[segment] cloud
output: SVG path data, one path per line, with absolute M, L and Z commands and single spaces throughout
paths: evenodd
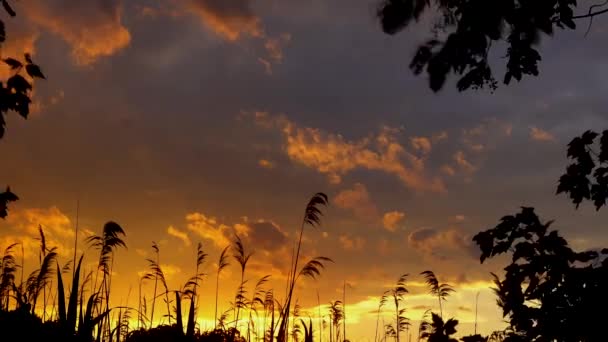
M 456 215 L 452 217 L 452 220 L 455 222 L 460 223 L 465 221 L 466 217 L 464 215 L 458 214 L 460 215 Z
M 272 161 L 264 159 L 260 159 L 258 162 L 258 165 L 263 168 L 269 169 L 273 169 L 275 166 L 275 165 Z
M 484 120 L 475 126 L 468 128 L 462 130 L 461 140 L 465 147 L 475 152 L 480 152 L 494 148 L 500 140 L 511 136 L 512 132 L 512 124 L 493 118 Z
M 350 237 L 346 235 L 342 235 L 339 237 L 339 241 L 342 247 L 346 250 L 361 250 L 365 245 L 365 240 L 361 237 Z
M 414 149 L 420 152 L 424 155 L 426 155 L 431 152 L 432 144 L 431 146 L 431 141 L 429 138 L 425 137 L 411 137 L 410 141 Z
M 430 228 L 420 228 L 410 233 L 407 238 L 408 245 L 412 248 L 428 256 L 441 260 L 447 259 L 451 256 L 458 256 L 464 254 L 471 258 L 477 258 L 478 250 L 471 240 L 471 238 L 459 230 L 454 229 L 438 230 Z
M 181 274 L 182 272 L 181 268 L 179 266 L 171 264 L 160 264 L 160 267 L 164 276 L 166 280 L 170 280 L 174 278 L 174 276 Z M 151 271 L 148 270 L 141 270 L 137 272 L 138 277 L 143 277 Z
M 448 176 L 453 176 L 457 173 L 456 172 L 452 166 L 448 165 L 443 165 L 441 168 L 441 172 Z
M 123 4 L 121 0 L 90 0 L 86 1 L 76 0 L 58 0 L 54 1 L 42 0 L 32 0 L 24 7 L 25 17 L 36 25 L 59 36 L 71 46 L 73 59 L 79 64 L 86 65 L 91 64 L 101 57 L 113 55 L 129 45 L 131 38 L 130 32 L 122 23 Z
M 291 35 L 287 33 L 282 33 L 279 37 L 275 38 L 267 38 L 264 46 L 269 56 L 273 61 L 278 63 L 283 61 L 284 55 L 284 46 L 288 44 L 292 40 Z
M 387 230 L 392 232 L 396 231 L 396 230 L 405 217 L 405 213 L 398 211 L 392 211 L 390 212 L 384 213 L 382 221 L 383 223 L 383 227 Z
M 193 14 L 198 17 L 203 25 L 208 29 L 220 37 L 228 41 L 235 42 L 244 38 L 254 38 L 263 42 L 260 48 L 264 50 L 263 56 L 258 56 L 256 61 L 263 65 L 268 75 L 273 73 L 273 65 L 282 63 L 284 56 L 284 48 L 291 40 L 291 36 L 288 32 L 272 37 L 266 34 L 261 18 L 255 14 L 252 8 L 253 1 L 249 0 L 185 0 L 181 5 L 185 4 L 184 13 Z M 174 15 L 175 11 L 162 10 Z
M 216 218 L 207 216 L 199 212 L 187 214 L 186 218 L 188 230 L 192 231 L 201 237 L 211 241 L 219 248 L 223 248 L 231 243 L 235 235 L 239 235 L 242 239 L 256 248 L 268 251 L 276 250 L 286 244 L 287 234 L 275 223 L 269 220 L 262 219 L 255 221 L 249 221 L 245 216 L 242 222 L 236 223 L 232 226 L 218 222 Z
M 36 52 L 35 45 L 39 36 L 39 32 L 30 27 L 28 27 L 24 24 L 19 23 L 18 25 L 12 25 L 7 28 L 7 39 L 1 46 L 1 54 L 2 58 L 12 57 L 21 60 L 25 53 L 29 53 L 33 56 Z M 0 79 L 6 79 L 13 74 L 9 66 L 3 64 L 0 68 Z
M 243 35 L 255 37 L 260 37 L 264 36 L 264 31 L 261 24 L 261 19 L 252 12 L 251 0 L 191 0 L 188 2 L 190 10 L 200 17 L 205 26 L 217 34 L 228 40 L 233 41 L 237 40 Z
M 383 239 L 379 239 L 376 248 L 377 246 L 377 252 L 381 255 L 386 257 L 395 252 L 395 249 L 393 245 L 391 240 L 382 238 Z
M 530 129 L 529 135 L 532 140 L 543 142 L 552 142 L 556 140 L 556 138 L 550 133 L 537 127 L 532 126 Z
M 447 139 L 448 137 L 448 133 L 445 131 L 441 131 L 441 132 L 434 134 L 433 134 L 431 139 L 433 143 L 436 143 Z
M 227 237 L 230 231 L 230 227 L 226 225 L 217 222 L 216 218 L 212 217 L 208 217 L 203 214 L 198 212 L 194 212 L 186 215 L 187 229 L 196 234 L 200 237 L 211 241 L 216 246 L 219 248 L 223 248 L 231 244 L 231 240 Z
M 38 236 L 38 227 L 42 226 L 44 232 L 59 237 L 65 237 L 70 238 L 74 237 L 75 233 L 74 229 L 72 228 L 70 219 L 56 207 L 54 206 L 48 208 L 30 208 L 13 211 L 6 219 L 7 223 L 20 232 L 30 235 Z
M 175 275 L 181 274 L 181 268 L 175 265 L 169 264 L 162 264 L 160 265 L 166 279 L 168 280 L 172 279 Z
M 360 183 L 355 183 L 353 188 L 340 191 L 335 197 L 333 201 L 340 208 L 352 210 L 357 217 L 364 220 L 375 220 L 378 216 L 378 211 L 374 203 L 372 202 L 366 187 Z
M 285 246 L 287 242 L 287 234 L 274 222 L 266 220 L 258 220 L 258 221 L 235 225 L 237 231 L 239 231 L 240 235 L 244 235 L 249 243 L 255 248 L 270 252 L 275 251 Z
M 356 169 L 364 169 L 384 172 L 395 176 L 408 188 L 423 192 L 446 192 L 445 186 L 440 178 L 428 175 L 425 166 L 424 161 L 407 150 L 398 140 L 399 129 L 384 126 L 378 134 L 352 141 L 338 134 L 328 133 L 316 128 L 300 127 L 284 117 L 272 117 L 266 114 L 255 117 L 255 121 L 264 127 L 273 126 L 278 127 L 282 130 L 285 140 L 285 151 L 291 160 L 327 175 L 331 183 L 336 184 L 341 182 L 342 176 Z
M 135 249 L 135 252 L 140 256 L 146 258 L 148 257 L 148 252 L 144 249 L 139 248 Z
M 456 163 L 464 172 L 468 173 L 472 173 L 476 171 L 477 169 L 471 162 L 467 160 L 465 156 L 463 151 L 458 151 L 454 154 L 453 158 Z
M 457 309 L 458 311 L 467 312 L 471 312 L 474 311 L 470 308 L 465 306 L 458 306 Z
M 257 268 L 260 272 L 264 271 L 263 265 L 269 265 L 278 270 L 283 270 L 287 268 L 291 251 L 291 244 L 288 243 L 288 234 L 277 224 L 270 220 L 261 219 L 253 221 L 244 216 L 241 221 L 231 225 L 220 222 L 214 217 L 211 217 L 199 212 L 195 212 L 186 215 L 187 226 L 188 230 L 213 243 L 216 248 L 221 249 L 232 244 L 237 233 L 242 240 L 247 251 L 251 251 L 255 253 L 256 257 L 252 259 L 253 264 L 259 264 Z
M 171 236 L 175 237 L 179 239 L 183 242 L 185 246 L 191 246 L 191 241 L 188 236 L 186 232 L 180 230 L 170 225 L 167 229 L 167 233 Z
M 74 250 L 73 248 L 75 233 L 70 220 L 58 207 L 53 206 L 48 208 L 16 208 L 12 210 L 10 215 L 6 218 L 5 222 L 15 234 L 11 234 L 6 231 L 2 232 L 0 239 L 0 247 L 4 248 L 10 244 L 15 243 L 19 243 L 23 244 L 25 256 L 29 258 L 37 257 L 40 246 L 40 239 L 39 227 L 41 227 L 45 236 L 46 244 L 47 248 L 57 247 L 57 253 L 63 257 L 71 257 Z M 83 234 L 79 234 L 81 238 Z

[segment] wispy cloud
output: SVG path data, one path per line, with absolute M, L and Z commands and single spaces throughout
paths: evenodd
M 400 225 L 403 221 L 405 217 L 405 213 L 398 211 L 392 211 L 385 213 L 382 220 L 384 228 L 389 231 L 394 232 L 395 232 Z
M 170 225 L 167 229 L 167 234 L 176 238 L 180 240 L 184 243 L 185 246 L 191 246 L 191 241 L 186 232 L 178 229 Z
M 451 228 L 452 229 L 439 230 L 431 228 L 421 228 L 409 233 L 407 239 L 408 245 L 426 256 L 432 257 L 441 260 L 446 259 L 455 254 L 460 255 L 464 254 L 470 258 L 477 257 L 477 246 L 474 245 L 470 237 L 459 230 Z
M 362 250 L 365 245 L 365 239 L 359 236 L 354 237 L 347 235 L 342 235 L 339 237 L 339 241 L 342 247 L 346 250 Z
M 330 182 L 336 184 L 342 182 L 342 176 L 356 169 L 363 169 L 379 171 L 394 175 L 407 187 L 418 191 L 445 192 L 445 186 L 439 177 L 430 175 L 425 168 L 424 160 L 415 155 L 399 142 L 400 129 L 385 126 L 376 134 L 357 140 L 348 140 L 339 134 L 328 133 L 316 128 L 302 127 L 284 117 L 272 117 L 265 113 L 256 113 L 255 120 L 264 127 L 273 126 L 280 128 L 285 138 L 285 151 L 291 160 L 316 170 L 327 175 Z
M 262 37 L 264 33 L 261 20 L 252 10 L 252 1 L 246 0 L 231 1 L 219 0 L 186 0 L 190 10 L 201 18 L 202 22 L 211 30 L 226 39 L 234 41 L 245 35 L 255 37 Z
M 338 192 L 333 201 L 340 208 L 352 210 L 357 217 L 363 220 L 372 221 L 377 219 L 378 215 L 378 210 L 372 201 L 366 186 L 360 183 L 355 183 L 352 189 L 346 189 Z
M 556 139 L 552 134 L 547 131 L 544 130 L 537 127 L 532 126 L 530 129 L 529 135 L 532 140 L 543 142 L 554 142 Z
M 130 31 L 122 24 L 123 0 L 89 0 L 85 2 L 78 0 L 62 0 L 53 2 L 45 0 L 35 0 L 29 2 L 24 8 L 26 17 L 40 27 L 52 33 L 57 35 L 70 44 L 74 60 L 79 64 L 87 65 L 95 62 L 98 58 L 112 55 L 128 46 L 131 40 Z
M 275 168 L 275 163 L 269 160 L 265 159 L 261 159 L 258 161 L 258 165 L 263 168 L 267 169 L 271 169 Z

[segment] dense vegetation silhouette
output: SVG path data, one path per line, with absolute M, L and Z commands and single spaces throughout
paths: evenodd
M 493 337 L 506 341 L 602 341 L 606 339 L 599 313 L 608 303 L 608 297 L 604 290 L 608 284 L 608 248 L 578 252 L 571 249 L 566 240 L 555 231 L 549 229 L 552 222 L 542 222 L 532 208 L 523 207 L 520 213 L 503 217 L 496 227 L 479 233 L 473 238 L 481 250 L 480 262 L 502 254 L 511 254 L 511 263 L 504 268 L 505 274 L 503 279 L 494 274 L 497 301 L 509 323 L 508 329 Z M 575 20 L 594 17 L 608 12 L 605 2 L 591 7 L 586 15 L 574 15 L 578 3 L 572 0 L 526 1 L 501 0 L 497 1 L 383 0 L 377 13 L 385 33 L 395 34 L 427 12 L 437 9 L 438 18 L 432 32 L 432 37 L 419 46 L 409 66 L 415 74 L 428 73 L 430 89 L 437 92 L 442 89 L 450 73 L 459 76 L 456 86 L 460 91 L 488 87 L 493 91 L 498 84 L 493 75 L 489 60 L 494 42 L 503 41 L 507 47 L 507 60 L 503 84 L 509 84 L 512 79 L 521 80 L 524 75 L 538 76 L 541 55 L 534 47 L 542 34 L 553 35 L 555 28 L 576 29 Z M 593 131 L 588 131 L 568 143 L 567 157 L 573 160 L 559 180 L 556 192 L 567 194 L 577 209 L 584 200 L 591 200 L 598 210 L 605 205 L 608 194 L 608 130 L 599 134 Z M 425 328 L 424 336 L 430 339 L 432 332 L 443 331 L 442 341 L 452 341 L 448 335 L 453 332 L 454 323 L 441 325 L 434 314 L 432 320 L 437 328 Z M 487 341 L 484 337 L 476 335 L 463 338 L 464 342 Z
M 3 62 L 10 67 L 12 74 L 5 82 L 0 81 L 0 140 L 4 137 L 6 126 L 6 116 L 9 111 L 15 112 L 26 120 L 30 112 L 31 96 L 31 92 L 33 88 L 33 79 L 37 78 L 46 79 L 40 67 L 33 62 L 29 53 L 25 53 L 24 58 L 25 62 L 19 60 L 11 57 L 2 57 Z M 11 192 L 7 185 L 6 191 L 0 193 L 0 218 L 5 218 L 8 213 L 8 203 L 18 201 L 18 196 Z M 16 16 L 16 12 L 12 8 L 8 0 L 1 0 L 2 6 L 5 13 L 12 17 Z M 7 38 L 4 21 L 0 18 L 0 44 L 4 43 Z M 32 80 L 26 79 L 23 75 L 24 68 L 26 73 Z
M 608 3 L 602 2 L 592 6 L 584 13 L 576 15 L 575 10 L 583 11 L 576 0 L 521 1 L 515 0 L 467 0 L 461 1 L 439 0 L 381 0 L 377 14 L 381 21 L 383 32 L 394 35 L 424 15 L 434 15 L 434 23 L 431 30 L 431 37 L 419 46 L 410 64 L 411 69 L 416 75 L 426 71 L 429 78 L 429 86 L 434 91 L 439 91 L 444 85 L 449 75 L 454 74 L 458 76 L 456 87 L 460 90 L 487 88 L 495 90 L 499 83 L 495 78 L 490 60 L 491 54 L 496 47 L 506 46 L 506 69 L 502 82 L 507 85 L 514 79 L 519 81 L 526 75 L 538 76 L 539 72 L 538 64 L 541 60 L 541 54 L 535 47 L 542 35 L 553 35 L 556 29 L 575 29 L 577 20 L 591 20 L 596 16 L 608 13 Z M 500 56 L 505 56 L 504 51 L 499 51 Z
M 262 277 L 251 287 L 246 272 L 248 261 L 255 256 L 237 235 L 230 246 L 223 249 L 220 255 L 217 274 L 229 266 L 229 257 L 235 259 L 240 281 L 229 309 L 216 317 L 214 329 L 203 331 L 196 317 L 202 306 L 198 299 L 198 288 L 203 279 L 204 263 L 208 256 L 200 243 L 197 247 L 194 274 L 181 288 L 169 289 L 161 264 L 161 250 L 157 243 L 152 243 L 154 257 L 147 259 L 150 270 L 140 277 L 137 308 L 125 306 L 112 306 L 112 277 L 116 250 L 127 247 L 123 239 L 127 235 L 120 225 L 111 221 L 104 225 L 100 235 L 92 235 L 86 239 L 88 246 L 97 252 L 96 269 L 85 274 L 81 271 L 85 253 L 67 262 L 59 260 L 57 248 L 47 245 L 43 227 L 39 227 L 39 267 L 25 277 L 22 265 L 18 261 L 18 244 L 9 245 L 0 256 L 0 338 L 8 340 L 19 339 L 57 341 L 133 341 L 295 341 L 312 342 L 316 335 L 321 342 L 325 323 L 330 327 L 325 330 L 330 342 L 348 341 L 343 300 L 332 300 L 324 313 L 306 313 L 299 305 L 295 285 L 302 278 L 316 279 L 332 259 L 325 257 L 315 257 L 301 263 L 301 244 L 305 227 L 316 227 L 321 224 L 322 208 L 329 204 L 326 194 L 318 193 L 313 196 L 305 208 L 303 221 L 295 240 L 291 263 L 291 274 L 286 278 L 285 297 L 276 296 L 274 290 L 267 287 L 269 275 Z M 392 313 L 395 321 L 384 324 L 375 334 L 374 342 L 400 341 L 403 334 L 411 339 L 411 321 L 407 314 L 404 300 L 408 293 L 407 284 L 408 274 L 403 274 L 397 281 L 395 286 L 382 294 L 378 309 L 378 318 L 385 309 Z M 451 285 L 440 282 L 432 271 L 425 271 L 421 275 L 428 285 L 429 293 L 438 298 L 440 313 L 427 312 L 418 329 L 418 340 L 431 341 L 452 341 L 459 321 L 453 318 L 443 321 L 441 305 L 454 290 Z M 154 285 L 153 298 L 146 298 L 141 289 L 144 281 Z M 159 298 L 163 300 L 165 314 L 159 319 L 154 319 L 154 314 L 160 311 L 154 306 Z M 216 313 L 220 282 L 217 275 L 215 308 Z M 484 341 L 501 341 L 501 339 L 478 336 Z M 71 273 L 71 281 L 67 284 L 63 278 Z M 503 336 L 498 332 L 493 336 Z

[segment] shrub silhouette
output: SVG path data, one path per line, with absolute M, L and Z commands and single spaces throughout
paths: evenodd
M 482 253 L 480 259 L 482 263 L 488 258 L 507 253 L 511 255 L 512 262 L 504 268 L 506 277 L 501 280 L 498 276 L 494 275 L 499 306 L 503 309 L 504 316 L 508 318 L 510 330 L 505 341 L 599 341 L 605 338 L 601 315 L 586 315 L 582 313 L 599 312 L 608 305 L 608 296 L 604 293 L 608 282 L 608 250 L 576 252 L 569 247 L 567 241 L 555 231 L 549 230 L 552 221 L 542 223 L 532 208 L 523 207 L 519 214 L 504 216 L 496 227 L 479 233 L 473 239 L 480 246 Z

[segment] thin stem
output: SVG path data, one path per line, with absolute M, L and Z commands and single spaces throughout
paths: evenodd
M 575 19 L 590 18 L 604 13 L 608 12 L 608 9 L 605 9 L 594 12 L 590 12 L 587 14 L 583 15 L 579 15 L 571 17 L 571 19 Z
M 218 266 L 218 270 L 216 278 L 216 289 L 215 308 L 215 314 L 214 319 L 215 325 L 215 329 L 217 329 L 217 315 L 218 303 L 219 285 L 219 278 L 221 270 Z

